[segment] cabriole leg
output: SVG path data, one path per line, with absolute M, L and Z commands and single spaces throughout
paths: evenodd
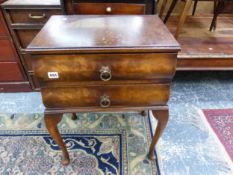
M 169 115 L 168 109 L 164 109 L 160 110 L 154 110 L 152 111 L 153 115 L 153 117 L 157 119 L 158 122 L 157 127 L 154 134 L 150 147 L 149 151 L 149 155 L 148 156 L 150 160 L 156 159 L 155 158 L 154 149 L 156 144 L 157 144 L 158 141 L 166 126 L 168 121 Z
M 63 155 L 62 164 L 64 165 L 68 165 L 70 162 L 70 160 L 68 152 L 66 147 L 61 136 L 57 127 L 57 124 L 61 121 L 62 117 L 62 114 L 45 114 L 44 119 L 46 127 L 48 131 L 52 137 L 58 145 L 59 147 L 62 151 Z

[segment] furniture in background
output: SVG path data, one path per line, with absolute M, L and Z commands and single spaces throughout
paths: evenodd
M 31 67 L 30 58 L 25 54 L 25 49 L 27 46 L 37 34 L 44 25 L 51 15 L 57 15 L 64 14 L 60 4 L 60 0 L 42 0 L 38 1 L 18 0 L 8 0 L 2 4 L 2 8 L 4 13 L 5 18 L 11 33 L 11 35 L 18 51 L 20 58 L 30 82 L 32 89 L 37 89 L 37 85 L 35 79 L 34 81 L 33 72 Z
M 213 1 L 214 3 L 214 9 L 215 7 L 215 1 L 217 0 L 194 0 L 194 3 L 192 12 L 192 16 L 194 16 L 198 2 L 199 1 Z
M 22 64 L 20 60 L 10 34 L 8 30 L 7 25 L 3 16 L 1 9 L 0 10 L 0 93 L 3 92 L 20 92 L 29 91 L 32 89 L 31 88 L 26 75 Z M 0 0 L 0 4 L 1 3 L 5 0 Z
M 179 21 L 177 27 L 175 35 L 176 38 L 178 38 L 180 31 L 184 24 L 185 20 L 187 17 L 187 15 L 192 3 L 192 0 L 185 0 L 185 5 L 180 15 Z M 214 0 L 214 14 L 210 27 L 210 29 L 208 30 L 212 31 L 212 29 L 216 27 L 216 20 L 219 13 L 221 13 L 221 9 L 222 10 L 224 5 L 224 0 Z M 173 11 L 178 1 L 179 0 L 172 0 L 172 2 L 164 19 L 164 22 L 165 24 Z M 162 7 L 160 13 L 160 17 L 162 17 L 163 12 L 167 3 L 167 0 L 164 0 L 162 3 Z M 192 15 L 194 15 L 198 1 L 199 0 L 194 0 L 194 5 L 192 13 Z M 229 1 L 230 0 L 225 0 L 225 1 Z
M 219 26 L 221 26 L 221 32 L 211 32 L 207 33 L 210 26 L 210 22 L 209 18 L 198 16 L 200 17 L 191 16 L 187 25 L 184 29 L 183 25 L 186 18 L 189 10 L 193 0 L 186 0 L 185 5 L 183 9 L 178 17 L 171 18 L 169 23 L 166 23 L 169 29 L 170 29 L 181 45 L 181 52 L 178 53 L 177 71 L 214 71 L 219 70 L 223 71 L 228 70 L 233 70 L 233 56 L 232 51 L 233 47 L 229 43 L 233 43 L 233 38 L 229 31 L 232 26 L 232 17 L 226 17 L 219 22 Z M 174 6 L 178 0 L 173 0 L 173 5 L 171 4 L 170 10 L 174 8 Z M 169 11 L 164 21 L 166 22 L 171 13 L 172 10 Z M 230 9 L 224 9 L 224 14 L 228 10 L 233 10 L 228 6 L 226 7 Z M 182 35 L 179 35 L 182 27 L 184 32 L 185 31 Z M 162 6 L 166 6 L 166 0 L 162 2 Z M 216 9 L 217 2 L 214 3 Z M 162 12 L 159 14 L 162 15 Z
M 154 13 L 154 9 L 155 1 L 153 0 L 123 0 L 125 1 L 119 0 L 69 0 L 61 0 L 61 3 L 65 10 L 66 14 L 77 14 L 92 15 L 96 15 L 123 14 L 135 14 L 133 15 L 140 14 L 152 14 Z
M 197 4 L 199 0 L 194 0 L 193 10 L 192 11 L 192 15 L 194 16 L 196 10 Z
M 163 0 L 161 6 L 159 14 L 160 18 L 162 18 L 163 14 L 164 11 L 167 3 L 167 0 Z M 192 11 L 192 15 L 194 15 L 196 10 L 197 4 L 199 0 L 194 0 L 193 10 Z M 173 6 L 175 6 L 173 3 L 174 3 L 173 0 L 172 2 Z M 158 0 L 157 2 L 159 2 Z
M 175 34 L 175 38 L 179 38 L 178 37 L 180 33 L 180 31 L 184 24 L 185 20 L 187 17 L 187 15 L 192 3 L 192 0 L 185 0 L 185 4 L 184 7 L 181 12 L 179 18 Z M 166 23 L 171 14 L 174 9 L 176 4 L 177 4 L 178 0 L 172 0 L 172 2 L 170 6 L 164 19 L 164 23 Z M 167 3 L 167 0 L 163 0 L 161 7 L 162 7 L 160 13 L 160 17 L 162 17 L 163 13 L 164 10 Z
M 211 31 L 216 28 L 217 19 L 218 15 L 224 11 L 224 8 L 227 6 L 225 5 L 227 2 L 231 2 L 233 5 L 233 1 L 231 0 L 214 0 L 215 3 L 214 8 L 215 6 L 214 11 L 214 15 L 211 23 L 210 28 L 209 30 Z
M 64 157 L 62 164 L 67 165 L 70 161 L 68 152 L 56 126 L 62 118 L 62 113 L 85 112 L 134 111 L 151 110 L 155 118 L 158 119 L 158 125 L 149 150 L 149 158 L 154 160 L 154 147 L 166 125 L 168 118 L 168 110 L 167 103 L 169 99 L 170 89 L 171 82 L 176 70 L 176 63 L 177 53 L 180 49 L 179 45 L 162 22 L 157 16 L 147 15 L 136 16 L 128 15 L 107 16 L 97 15 L 75 15 L 71 16 L 53 16 L 39 33 L 28 46 L 26 51 L 31 55 L 33 69 L 41 91 L 43 102 L 46 108 L 45 113 L 45 123 L 49 132 L 61 149 Z M 55 25 L 60 30 L 53 30 Z
M 216 28 L 216 25 L 217 17 L 221 12 L 222 8 L 223 10 L 224 4 L 224 0 L 214 0 L 215 4 L 214 5 L 214 14 L 209 30 L 211 31 Z

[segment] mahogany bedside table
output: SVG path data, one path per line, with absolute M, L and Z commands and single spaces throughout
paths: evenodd
M 158 125 L 149 150 L 149 159 L 155 158 L 154 151 L 154 147 L 167 123 L 168 119 L 168 110 L 167 103 L 169 99 L 170 85 L 176 70 L 176 63 L 177 53 L 180 49 L 179 45 L 162 22 L 157 16 L 153 15 L 136 16 L 132 15 L 124 16 L 110 16 L 81 15 L 77 16 L 52 16 L 39 33 L 25 50 L 31 55 L 32 66 L 40 86 L 43 102 L 46 108 L 45 113 L 45 123 L 48 130 L 53 138 L 60 147 L 63 153 L 63 158 L 62 162 L 65 166 L 70 163 L 68 152 L 56 126 L 61 120 L 63 113 L 86 112 L 125 111 L 135 111 L 152 110 L 153 115 L 158 121 Z

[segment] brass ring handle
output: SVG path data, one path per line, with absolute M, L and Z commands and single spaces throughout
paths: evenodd
M 112 76 L 110 68 L 107 66 L 102 66 L 100 70 L 100 79 L 103 81 L 107 81 L 111 80 Z
M 112 12 L 112 8 L 111 7 L 107 7 L 106 10 L 107 13 L 111 13 Z
M 104 108 L 110 107 L 111 103 L 111 101 L 109 97 L 109 96 L 104 95 L 100 97 L 100 106 Z
M 31 13 L 27 16 L 31 19 L 42 19 L 46 17 L 46 14 L 44 13 L 41 15 L 32 15 Z

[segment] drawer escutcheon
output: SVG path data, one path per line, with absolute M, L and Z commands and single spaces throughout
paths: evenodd
M 100 106 L 104 108 L 110 107 L 111 105 L 111 101 L 109 97 L 110 96 L 104 95 L 100 97 Z
M 107 81 L 111 80 L 112 77 L 111 70 L 108 66 L 102 66 L 100 70 L 100 79 L 103 81 Z

